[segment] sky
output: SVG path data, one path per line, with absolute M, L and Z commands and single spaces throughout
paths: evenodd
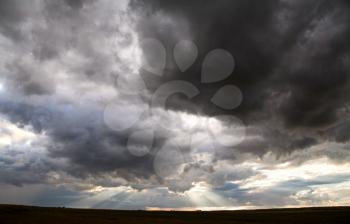
M 348 90 L 350 86 L 350 3 L 345 0 L 326 1 L 322 0 L 235 0 L 208 1 L 128 0 L 1 0 L 0 8 L 0 203 L 88 208 L 137 209 L 213 210 L 313 206 L 335 206 L 350 205 L 350 99 Z

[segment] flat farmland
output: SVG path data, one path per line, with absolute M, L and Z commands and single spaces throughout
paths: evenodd
M 285 209 L 244 210 L 236 211 L 211 211 L 207 212 L 203 211 L 133 211 L 109 210 L 89 209 L 53 208 L 12 205 L 0 205 L 0 224 L 15 223 L 20 223 L 37 224 L 41 223 L 60 224 L 93 224 L 106 223 L 135 224 L 188 224 L 197 223 L 210 224 L 208 223 L 223 224 L 290 224 L 309 224 L 313 223 L 322 224 L 335 224 L 350 223 L 350 207 L 332 207 Z

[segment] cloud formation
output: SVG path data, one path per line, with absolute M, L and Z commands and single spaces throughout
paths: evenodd
M 308 2 L 283 0 L 255 1 L 156 1 L 67 0 L 56 1 L 36 0 L 31 3 L 19 0 L 12 1 L 4 0 L 0 4 L 0 179 L 3 191 L 0 195 L 0 203 L 16 203 L 105 208 L 144 209 L 148 207 L 165 208 L 232 208 L 316 205 L 341 205 L 349 203 L 349 175 L 348 94 L 350 65 L 349 44 L 350 36 L 349 3 L 341 0 L 329 2 L 314 0 Z M 221 49 L 233 56 L 232 74 L 214 83 L 203 82 L 203 70 L 212 68 L 204 62 L 214 49 Z M 199 55 L 185 69 L 179 68 L 174 51 L 176 44 L 183 40 L 193 41 Z M 165 49 L 164 68 L 161 75 L 154 74 L 143 66 L 145 61 L 157 61 L 159 52 L 142 44 L 149 38 L 157 39 Z M 233 128 L 232 119 L 220 115 L 234 115 L 245 126 Z M 172 90 L 174 83 L 180 84 L 184 93 L 194 97 L 189 98 Z M 232 85 L 239 97 L 230 94 Z M 154 135 L 154 142 L 146 137 Z M 216 105 L 230 105 L 225 108 Z M 163 94 L 169 96 L 166 101 Z M 315 173 L 306 170 L 320 171 Z

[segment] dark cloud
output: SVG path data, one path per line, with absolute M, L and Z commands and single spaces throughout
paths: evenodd
M 0 28 L 1 32 L 13 39 L 18 41 L 21 37 L 21 33 L 19 27 L 19 23 L 23 21 L 25 18 L 25 5 L 20 5 L 21 1 L 16 1 L 6 0 L 1 2 L 0 9 Z
M 350 138 L 350 125 L 349 121 L 343 121 L 343 122 L 332 127 L 323 132 L 323 135 L 324 137 L 329 139 L 329 140 L 343 143 L 347 142 Z
M 191 31 L 191 37 L 199 49 L 199 57 L 193 67 L 183 74 L 173 67 L 173 62 L 168 62 L 168 68 L 173 75 L 169 78 L 190 80 L 200 89 L 202 94 L 196 100 L 196 104 L 205 104 L 204 110 L 210 114 L 210 98 L 220 86 L 229 83 L 236 84 L 242 91 L 244 95 L 244 102 L 237 110 L 238 114 L 249 122 L 252 118 L 247 115 L 258 113 L 264 113 L 264 106 L 268 100 L 273 100 L 270 91 L 289 93 L 289 97 L 280 104 L 276 103 L 277 116 L 281 116 L 287 125 L 293 127 L 303 126 L 312 127 L 329 124 L 337 120 L 336 112 L 348 98 L 344 94 L 347 83 L 348 72 L 343 60 L 348 53 L 349 30 L 348 17 L 349 6 L 345 1 L 335 1 L 329 4 L 324 1 L 297 2 L 289 1 L 266 1 L 264 2 L 253 1 L 226 1 L 222 2 L 200 1 L 185 2 L 181 1 L 152 1 L 151 6 L 152 12 L 164 11 L 174 18 L 185 18 Z M 215 48 L 221 48 L 226 49 L 234 55 L 236 62 L 236 67 L 231 77 L 217 84 L 211 84 L 205 85 L 200 82 L 200 73 L 201 63 L 206 53 Z M 173 31 L 158 33 L 167 27 L 161 24 L 150 27 L 146 25 L 147 29 L 141 29 L 141 33 L 146 36 L 159 38 L 167 47 L 170 58 L 172 48 L 178 40 L 189 38 L 185 36 L 175 37 Z M 139 26 L 144 27 L 144 23 Z

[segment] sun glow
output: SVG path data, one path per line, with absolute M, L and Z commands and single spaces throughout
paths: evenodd
M 184 193 L 190 198 L 190 199 L 196 209 L 202 208 L 205 207 L 224 207 L 232 205 L 229 201 L 216 193 L 209 188 L 211 187 L 207 186 L 204 182 L 198 182 L 200 183 L 196 183 L 194 187 Z
M 330 175 L 335 175 L 350 174 L 350 163 L 342 164 L 335 164 L 331 162 L 327 157 L 317 159 L 312 160 L 302 165 L 293 167 L 289 166 L 285 164 L 272 168 L 265 168 L 263 167 L 257 168 L 259 174 L 241 182 L 243 188 L 249 189 L 249 188 L 261 190 L 272 187 L 280 183 L 287 181 L 299 179 L 307 180 L 311 180 L 315 179 L 319 177 Z
M 38 136 L 32 132 L 23 128 L 20 128 L 8 121 L 0 117 L 0 146 L 12 145 L 19 144 L 28 144 L 36 138 Z

